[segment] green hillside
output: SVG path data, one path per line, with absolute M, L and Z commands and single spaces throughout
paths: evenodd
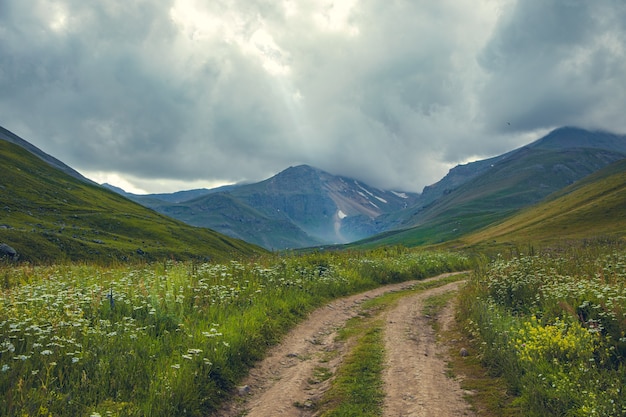
M 154 260 L 166 258 L 181 259 L 210 259 L 221 260 L 261 252 L 263 249 L 236 239 L 229 238 L 211 230 L 193 227 L 159 214 L 104 188 L 74 178 L 51 166 L 33 154 L 12 143 L 0 139 L 0 159 L 4 174 L 0 177 L 0 243 L 5 243 L 17 251 L 21 260 L 36 262 L 49 262 L 62 260 L 107 262 L 133 260 Z
M 520 210 L 538 203 L 551 194 L 560 190 L 624 157 L 621 152 L 590 148 L 555 149 L 547 147 L 534 146 L 521 148 L 507 157 L 493 164 L 489 169 L 426 206 L 414 208 L 411 214 L 398 229 L 358 242 L 357 245 L 366 247 L 384 244 L 404 244 L 410 246 L 441 243 L 455 239 L 503 220 Z
M 552 195 L 543 202 L 522 211 L 498 224 L 461 238 L 458 242 L 464 245 L 473 245 L 490 246 L 508 244 L 540 243 L 544 244 L 570 240 L 600 237 L 623 238 L 626 234 L 626 160 L 621 160 Z

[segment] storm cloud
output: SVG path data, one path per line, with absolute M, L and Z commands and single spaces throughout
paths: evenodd
M 573 0 L 443 0 L 438 2 L 394 0 L 227 0 L 207 2 L 196 0 L 151 1 L 7 0 L 0 2 L 0 124 L 95 180 L 116 178 L 119 185 L 155 193 L 218 183 L 262 180 L 289 166 L 304 163 L 386 188 L 416 191 L 441 178 L 451 166 L 464 161 L 498 154 L 534 140 L 551 128 L 568 125 L 626 133 L 626 5 L 620 0 L 579 1 Z

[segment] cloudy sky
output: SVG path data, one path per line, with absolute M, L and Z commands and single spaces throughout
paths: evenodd
M 98 182 L 109 181 L 130 191 L 161 192 L 264 179 L 292 165 L 307 163 L 335 174 L 348 175 L 379 187 L 418 192 L 444 175 L 453 165 L 502 153 L 535 140 L 554 127 L 569 125 L 626 133 L 626 2 L 620 0 L 101 0 L 0 0 L 0 124 Z

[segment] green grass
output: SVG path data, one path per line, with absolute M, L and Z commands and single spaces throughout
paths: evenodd
M 459 381 L 463 389 L 472 393 L 464 397 L 478 415 L 485 417 L 510 417 L 523 415 L 519 407 L 513 406 L 511 396 L 506 394 L 506 382 L 502 379 L 489 374 L 489 370 L 482 365 L 480 356 L 476 354 L 480 349 L 480 344 L 475 341 L 470 340 L 460 327 L 459 322 L 464 322 L 462 316 L 458 315 L 455 322 L 443 333 L 437 318 L 440 313 L 453 299 L 458 297 L 458 293 L 448 292 L 443 294 L 430 297 L 423 301 L 422 314 L 430 317 L 431 324 L 439 340 L 443 340 L 448 352 L 448 362 L 447 377 L 454 378 L 460 375 Z M 465 349 L 468 353 L 467 355 L 460 355 L 461 349 Z
M 422 313 L 426 316 L 435 317 L 445 308 L 452 298 L 453 298 L 457 295 L 452 292 L 448 292 L 443 294 L 429 297 L 423 302 L 423 306 Z
M 465 398 L 480 417 L 517 417 L 524 416 L 523 409 L 513 404 L 514 396 L 508 392 L 508 384 L 503 378 L 495 375 L 491 369 L 485 367 L 479 354 L 481 347 L 480 341 L 471 338 L 457 325 L 441 336 L 449 342 L 449 376 L 454 377 L 459 376 L 462 389 L 472 393 Z M 461 348 L 467 348 L 469 355 L 464 357 L 459 354 Z M 458 322 L 464 322 L 462 318 L 458 318 Z
M 327 417 L 342 416 L 381 416 L 384 397 L 383 385 L 381 375 L 383 369 L 384 357 L 383 324 L 379 319 L 367 323 L 361 330 L 362 334 L 358 339 L 355 346 L 345 361 L 333 383 L 333 387 L 324 400 L 329 409 L 320 415 Z
M 454 292 L 448 292 L 439 295 L 428 297 L 423 303 L 422 314 L 427 317 L 429 317 L 430 322 L 432 327 L 435 332 L 439 332 L 440 328 L 439 323 L 437 319 L 438 314 L 442 311 L 457 294 Z

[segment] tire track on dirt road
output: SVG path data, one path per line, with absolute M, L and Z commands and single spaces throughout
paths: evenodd
M 386 313 L 385 336 L 386 362 L 383 377 L 386 395 L 383 415 L 389 417 L 474 416 L 463 397 L 464 393 L 457 381 L 446 376 L 446 364 L 447 348 L 438 343 L 429 318 L 422 313 L 424 299 L 458 289 L 461 282 L 455 282 L 450 284 L 401 298 L 396 306 Z M 441 327 L 447 327 L 453 320 L 453 309 L 449 305 L 439 314 L 438 322 Z

